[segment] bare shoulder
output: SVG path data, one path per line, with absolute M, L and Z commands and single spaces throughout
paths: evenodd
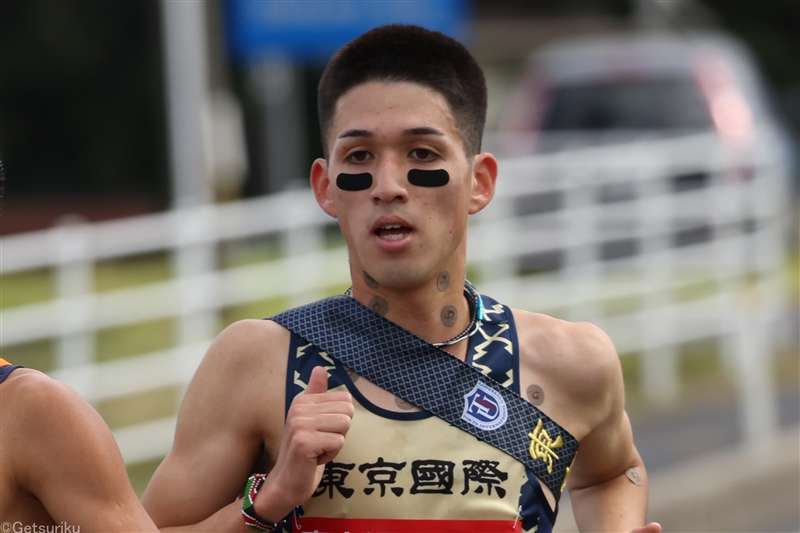
M 33 426 L 49 429 L 56 427 L 72 428 L 77 420 L 89 419 L 94 421 L 97 412 L 69 386 L 53 379 L 43 373 L 33 369 L 18 368 L 0 386 L 0 394 L 3 402 L 4 424 L 23 424 L 27 427 Z M 36 424 L 28 424 L 35 419 Z
M 87 449 L 97 462 L 108 453 L 119 455 L 111 435 L 104 421 L 91 405 L 69 386 L 53 379 L 36 370 L 20 368 L 14 371 L 0 386 L 0 400 L 2 404 L 2 442 L 3 454 L 13 457 L 12 465 L 20 486 L 31 488 L 39 485 L 52 463 L 64 457 L 70 457 L 76 460 L 84 456 Z
M 210 356 L 220 355 L 233 359 L 232 362 L 254 362 L 250 359 L 256 358 L 271 357 L 273 353 L 277 354 L 281 352 L 279 345 L 285 345 L 288 349 L 289 333 L 286 329 L 271 320 L 244 319 L 233 323 L 224 329 L 218 336 L 209 351 Z
M 513 309 L 520 349 L 520 368 L 523 390 L 527 383 L 545 383 L 550 391 L 551 405 L 542 408 L 557 411 L 556 419 L 562 419 L 575 425 L 573 433 L 587 433 L 621 407 L 624 400 L 621 368 L 616 350 L 610 338 L 600 327 L 587 322 L 570 322 L 541 314 Z
M 213 342 L 205 356 L 200 369 L 200 376 L 207 370 L 212 370 L 216 377 L 234 377 L 244 375 L 258 375 L 262 378 L 271 376 L 280 372 L 282 363 L 284 367 L 288 352 L 290 336 L 286 329 L 274 322 L 267 320 L 245 319 L 234 323 L 225 328 Z
M 555 376 L 562 374 L 570 379 L 581 378 L 586 374 L 597 377 L 598 372 L 604 377 L 614 374 L 619 367 L 619 360 L 612 341 L 602 329 L 590 322 L 570 322 L 541 314 L 517 310 L 513 310 L 519 341 L 522 362 L 530 363 Z M 580 383 L 584 387 L 588 383 Z
M 236 322 L 225 328 L 217 337 L 207 351 L 188 388 L 179 417 L 179 431 L 187 420 L 201 421 L 204 427 L 211 422 L 219 427 L 226 427 L 238 420 L 263 420 L 260 405 L 271 405 L 280 401 L 284 394 L 290 336 L 288 330 L 271 321 L 249 319 Z M 230 394 L 232 383 L 236 386 L 237 394 Z M 238 427 L 241 431 L 251 432 L 247 427 Z
M 123 460 L 110 429 L 91 405 L 69 386 L 32 369 L 17 369 L 0 385 L 2 420 L 0 431 L 3 485 L 6 489 L 0 500 L 0 506 L 8 504 L 11 514 L 24 522 L 64 522 L 77 525 L 87 531 L 156 531 L 155 526 L 142 508 L 128 479 Z
M 216 447 L 242 446 L 246 440 L 248 450 L 261 445 L 262 435 L 279 433 L 283 420 L 283 411 L 264 407 L 281 405 L 285 394 L 285 382 L 290 336 L 287 330 L 272 321 L 247 319 L 233 323 L 224 329 L 210 346 L 189 385 L 180 410 L 176 438 L 177 447 L 196 447 L 199 441 L 209 443 L 216 441 Z M 232 387 L 236 390 L 236 394 L 231 394 Z

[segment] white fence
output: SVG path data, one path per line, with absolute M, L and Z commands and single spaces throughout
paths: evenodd
M 671 402 L 679 393 L 678 348 L 682 343 L 709 338 L 720 339 L 726 363 L 744 398 L 741 410 L 747 438 L 774 430 L 777 416 L 770 369 L 777 325 L 786 312 L 787 294 L 782 282 L 789 179 L 779 161 L 771 160 L 767 150 L 742 152 L 703 136 L 628 145 L 623 148 L 594 148 L 502 162 L 497 194 L 490 206 L 471 220 L 468 260 L 481 290 L 515 307 L 596 323 L 608 332 L 621 353 L 636 353 L 642 358 L 643 386 L 653 402 Z M 191 378 L 211 339 L 218 333 L 220 309 L 282 296 L 294 304 L 306 302 L 350 281 L 345 248 L 326 246 L 326 227 L 336 223 L 321 212 L 309 191 L 301 190 L 256 199 L 93 224 L 74 224 L 0 239 L 1 274 L 51 267 L 56 278 L 57 299 L 4 309 L 0 315 L 0 347 L 48 339 L 57 341 L 57 368 L 51 375 L 70 384 L 93 403 L 171 387 L 182 389 Z M 180 325 L 175 348 L 101 363 L 94 361 L 98 330 L 175 317 Z M 161 251 L 172 254 L 175 275 L 166 281 L 100 293 L 93 292 L 95 262 Z M 128 464 L 164 456 L 170 447 L 176 419 L 169 417 L 117 429 L 113 431 Z M 225 269 L 219 268 L 219 245 L 269 235 L 278 236 L 283 248 L 279 259 Z

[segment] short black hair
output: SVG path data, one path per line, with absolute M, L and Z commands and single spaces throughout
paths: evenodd
M 328 157 L 328 139 L 338 99 L 350 89 L 371 81 L 416 83 L 439 92 L 446 98 L 452 112 L 457 130 L 461 133 L 466 153 L 470 156 L 479 153 L 486 118 L 487 92 L 483 71 L 465 46 L 449 36 L 414 25 L 391 24 L 372 29 L 342 47 L 330 60 L 320 80 L 318 91 L 318 110 L 324 155 Z

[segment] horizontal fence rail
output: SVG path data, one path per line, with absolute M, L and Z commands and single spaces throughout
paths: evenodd
M 640 354 L 643 389 L 654 403 L 670 403 L 679 395 L 678 349 L 682 343 L 717 338 L 726 363 L 746 401 L 741 408 L 744 435 L 751 439 L 775 429 L 777 417 L 770 367 L 776 341 L 775 330 L 787 316 L 787 292 L 782 277 L 787 245 L 789 179 L 785 167 L 766 146 L 728 147 L 712 136 L 699 136 L 584 149 L 501 161 L 496 196 L 484 211 L 471 217 L 467 265 L 482 291 L 515 307 L 598 324 L 610 335 L 620 353 Z M 53 271 L 55 299 L 7 308 L 0 313 L 0 348 L 51 339 L 56 345 L 56 367 L 50 375 L 73 386 L 86 400 L 97 403 L 170 388 L 184 390 L 212 339 L 220 330 L 223 309 L 273 299 L 296 306 L 347 286 L 350 281 L 346 247 L 335 236 L 337 223 L 320 210 L 309 190 L 296 190 L 260 198 L 91 224 L 75 223 L 0 239 L 1 275 L 44 269 Z M 96 340 L 99 330 L 170 318 L 177 322 L 174 348 L 99 363 L 95 358 Z M 162 281 L 101 292 L 94 291 L 96 263 L 155 253 L 170 256 L 173 275 Z M 127 463 L 162 458 L 171 446 L 176 417 L 168 416 L 113 429 Z M 266 238 L 277 244 L 274 257 L 251 264 L 221 267 L 220 247 Z

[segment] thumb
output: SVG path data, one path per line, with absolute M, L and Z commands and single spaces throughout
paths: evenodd
M 315 473 L 315 479 L 314 486 L 317 487 L 320 483 L 324 474 L 324 469 L 325 471 L 326 464 L 323 463 L 318 465 L 316 470 Z
M 327 382 L 328 378 L 326 369 L 318 366 L 313 369 L 305 393 L 308 394 L 318 394 L 327 392 Z

